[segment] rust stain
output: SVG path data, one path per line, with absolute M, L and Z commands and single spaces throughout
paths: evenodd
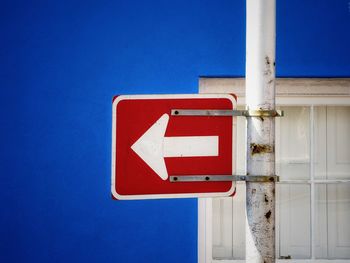
M 271 145 L 265 144 L 261 144 L 251 143 L 250 145 L 251 153 L 252 155 L 256 154 L 269 153 L 273 153 L 274 151 L 273 147 Z
M 269 219 L 271 217 L 271 213 L 273 213 L 269 210 L 265 215 L 266 219 Z
M 256 189 L 252 189 L 252 194 L 255 194 L 256 193 Z
M 270 59 L 267 55 L 265 58 L 265 66 L 264 75 L 267 76 L 272 74 L 271 68 L 270 63 L 271 65 Z

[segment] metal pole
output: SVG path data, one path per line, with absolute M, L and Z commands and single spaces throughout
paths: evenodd
M 246 102 L 248 110 L 275 110 L 275 104 L 275 0 L 247 0 L 246 57 Z M 246 182 L 246 208 L 247 212 L 246 231 L 246 262 L 253 263 L 266 263 L 275 262 L 275 182 Z M 247 117 L 247 175 L 275 175 L 275 122 L 273 117 Z

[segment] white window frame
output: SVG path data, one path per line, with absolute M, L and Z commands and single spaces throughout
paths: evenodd
M 314 106 L 350 106 L 350 78 L 278 78 L 276 81 L 276 106 L 305 106 L 310 107 L 311 140 L 311 158 L 313 159 L 313 136 L 314 132 L 313 121 Z M 198 263 L 233 263 L 246 262 L 243 260 L 215 260 L 212 256 L 212 198 L 200 198 L 198 201 Z M 245 106 L 245 82 L 244 78 L 209 78 L 203 77 L 199 79 L 199 93 L 232 93 L 237 95 L 237 106 Z M 311 260 L 287 260 L 277 260 L 277 262 L 286 262 L 294 263 L 299 262 L 322 263 L 326 262 L 339 263 L 350 262 L 349 260 L 323 260 L 315 259 L 315 232 L 313 228 L 315 225 L 315 183 L 327 183 L 350 182 L 350 180 L 317 180 L 313 177 L 314 173 L 313 161 L 310 161 L 311 167 L 311 176 L 310 180 L 300 181 L 300 183 L 309 183 L 311 187 L 310 197 L 311 199 Z M 277 234 L 276 243 L 277 250 L 279 242 Z M 283 183 L 290 183 L 287 180 Z

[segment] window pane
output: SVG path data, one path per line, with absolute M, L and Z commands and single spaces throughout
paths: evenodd
M 314 164 L 315 168 L 315 179 L 328 179 L 332 180 L 337 179 L 350 179 L 350 121 L 350 107 L 347 107 L 315 107 L 315 136 L 314 140 L 315 152 Z
M 350 107 L 327 107 L 327 172 L 327 179 L 350 179 Z
M 298 184 L 280 184 L 278 189 L 279 201 L 278 199 L 279 221 L 279 240 L 279 257 L 284 257 L 291 256 L 292 259 L 307 259 L 311 257 L 311 243 L 310 220 L 310 185 Z
M 245 183 L 238 183 L 236 195 L 232 198 L 227 198 L 213 199 L 213 259 L 245 259 Z M 230 227 L 226 225 L 230 223 Z
M 327 170 L 326 172 L 327 166 L 327 114 L 326 112 L 327 110 L 325 106 L 323 107 L 315 107 L 314 110 L 314 171 L 314 175 L 315 179 L 327 179 Z
M 322 185 L 318 184 L 316 188 L 317 205 L 316 210 L 316 257 L 326 259 L 350 259 L 350 228 L 349 224 L 350 216 L 350 184 L 346 183 L 336 184 Z
M 232 259 L 232 228 L 233 224 L 232 219 L 233 221 L 232 214 L 232 198 L 214 198 L 212 203 L 213 205 L 213 258 L 218 259 Z
M 276 125 L 276 159 L 277 165 L 276 164 L 277 174 L 281 176 L 281 180 L 292 180 L 309 179 L 310 163 L 310 111 L 309 107 L 281 107 L 285 114 L 284 118 L 277 118 Z
M 316 258 L 324 259 L 328 259 L 327 242 L 327 238 L 328 240 L 327 233 L 327 184 L 316 184 L 315 189 L 315 224 L 314 228 L 315 232 L 315 252 Z

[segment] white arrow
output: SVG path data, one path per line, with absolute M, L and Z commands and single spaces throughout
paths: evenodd
M 162 179 L 166 181 L 168 175 L 164 159 L 164 157 L 188 157 L 211 156 L 218 156 L 218 136 L 188 136 L 168 137 L 164 137 L 169 119 L 169 114 L 163 114 L 130 148 Z

